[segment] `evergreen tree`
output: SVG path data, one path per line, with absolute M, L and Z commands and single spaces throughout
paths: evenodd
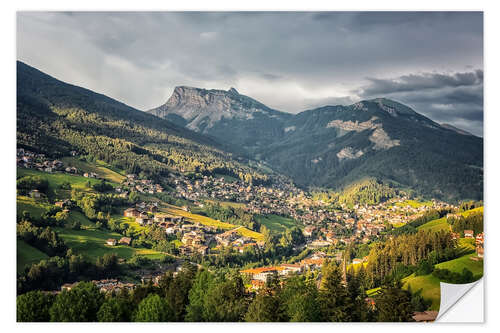
M 131 303 L 127 302 L 125 299 L 116 297 L 110 297 L 102 304 L 97 314 L 97 318 L 99 322 L 126 322 L 130 321 L 131 310 L 130 307 Z
M 403 322 L 412 321 L 413 308 L 411 302 L 411 295 L 409 291 L 401 289 L 400 283 L 393 286 L 389 285 L 382 286 L 379 293 L 375 298 L 375 302 L 377 311 L 377 320 L 381 322 Z
M 206 270 L 200 270 L 197 274 L 192 287 L 189 293 L 189 303 L 186 310 L 186 321 L 197 322 L 203 321 L 203 314 L 205 306 L 205 299 L 208 291 L 212 286 L 214 279 L 212 274 Z
M 252 322 L 275 322 L 279 320 L 279 310 L 280 306 L 279 302 L 279 298 L 271 292 L 262 292 L 257 295 L 249 306 L 247 312 L 245 316 L 245 321 Z
M 323 276 L 319 293 L 319 298 L 322 315 L 322 317 L 325 321 L 338 322 L 349 321 L 349 314 L 347 313 L 349 300 L 347 291 L 342 280 L 342 274 L 339 267 L 332 262 L 324 264 L 322 271 Z
M 46 294 L 40 291 L 32 291 L 25 294 L 19 295 L 16 300 L 17 316 L 17 322 L 48 322 L 50 319 L 50 315 L 49 310 L 53 302 L 55 297 L 50 294 Z
M 90 282 L 82 282 L 69 291 L 64 290 L 57 296 L 54 303 L 50 309 L 50 313 L 51 321 L 60 322 L 76 322 L 97 321 L 97 313 L 103 301 L 103 296 L 95 285 Z
M 139 303 L 137 310 L 134 315 L 134 321 L 139 322 L 159 322 L 172 321 L 174 318 L 174 312 L 164 298 L 163 298 L 156 294 L 150 294 L 144 299 Z

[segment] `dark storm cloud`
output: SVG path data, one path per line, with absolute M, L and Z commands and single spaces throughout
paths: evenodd
M 261 12 L 220 13 L 178 12 L 163 13 L 157 12 L 77 12 L 69 13 L 19 12 L 18 17 L 18 58 L 58 78 L 99 91 L 140 109 L 148 109 L 162 104 L 169 96 L 176 85 L 185 85 L 224 89 L 233 88 L 279 110 L 294 112 L 336 101 L 351 102 L 380 90 L 380 94 L 406 93 L 410 95 L 412 85 L 420 90 L 459 87 L 475 87 L 473 81 L 482 81 L 482 72 L 471 72 L 469 68 L 483 69 L 483 51 L 482 12 L 441 13 L 427 12 L 320 12 L 289 12 L 283 13 Z M 422 77 L 415 73 L 436 73 L 461 73 L 448 78 L 436 76 Z M 400 82 L 391 82 L 391 78 L 399 78 Z M 427 101 L 423 106 L 432 108 Z
M 369 78 L 370 84 L 366 87 L 362 88 L 361 93 L 363 95 L 369 95 L 384 94 L 396 92 L 401 92 L 430 89 L 437 89 L 447 87 L 452 87 L 469 86 L 482 85 L 483 81 L 483 70 L 477 70 L 473 72 L 468 72 L 448 74 L 433 73 L 413 74 L 406 75 L 399 77 L 396 79 L 383 79 Z
M 411 106 L 417 111 L 438 122 L 461 124 L 461 127 L 477 135 L 482 135 L 483 105 L 483 70 L 475 70 L 474 71 L 453 73 L 424 73 L 404 75 L 393 79 L 368 79 L 369 84 L 353 92 L 364 98 L 370 98 L 382 96 L 394 99 Z

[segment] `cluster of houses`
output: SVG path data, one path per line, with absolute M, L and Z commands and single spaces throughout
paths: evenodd
M 39 154 L 19 148 L 16 152 L 17 153 L 16 160 L 16 165 L 19 167 L 35 169 L 41 171 L 50 173 L 55 172 L 63 172 L 76 175 L 79 174 L 85 177 L 90 178 L 100 178 L 98 174 L 94 172 L 87 172 L 81 173 L 76 167 L 72 166 L 65 166 L 63 162 L 59 160 L 52 160 L 46 157 L 45 154 Z M 71 155 L 74 156 L 78 153 L 75 151 L 71 151 Z
M 64 166 L 62 161 L 56 160 L 51 160 L 47 158 L 44 154 L 39 154 L 20 148 L 16 150 L 16 165 L 19 167 L 36 169 L 40 171 L 48 172 L 61 171 L 65 171 Z M 77 169 L 73 170 L 72 168 L 67 168 L 69 173 L 70 172 L 76 173 Z
M 135 284 L 131 283 L 126 283 L 119 281 L 116 279 L 105 279 L 101 280 L 94 280 L 90 282 L 94 283 L 101 292 L 105 293 L 122 291 L 123 290 L 132 290 L 135 288 Z M 73 283 L 68 283 L 61 286 L 61 291 L 69 291 L 76 286 L 79 282 Z
M 119 244 L 121 245 L 125 245 L 130 246 L 132 241 L 133 240 L 129 237 L 123 237 L 118 240 L 111 238 L 106 240 L 106 245 L 113 246 L 115 246 Z
M 383 203 L 380 203 L 376 205 L 355 205 L 354 210 L 355 214 L 358 218 L 358 224 L 369 225 L 382 225 L 386 222 L 395 226 L 399 226 L 408 223 L 421 216 L 430 209 L 452 209 L 457 207 L 437 200 L 431 200 L 428 204 L 416 206 L 410 205 L 407 197 L 402 197 L 400 198 L 394 198 Z
M 136 222 L 143 226 L 150 225 L 155 225 L 165 230 L 165 233 L 169 235 L 181 235 L 180 241 L 183 243 L 178 249 L 182 255 L 191 255 L 197 253 L 206 256 L 209 252 L 209 245 L 213 243 L 217 243 L 217 247 L 230 245 L 236 248 L 239 252 L 243 253 L 244 249 L 249 246 L 258 246 L 251 238 L 240 236 L 237 228 L 224 232 L 218 233 L 217 228 L 187 221 L 184 216 L 175 215 L 158 212 L 158 208 L 156 203 L 145 203 L 143 202 L 129 208 L 124 211 L 124 216 L 135 218 Z
M 120 193 L 124 193 L 128 194 L 129 191 L 137 191 L 137 192 L 149 194 L 162 193 L 165 189 L 159 184 L 155 183 L 149 179 L 138 179 L 138 176 L 135 174 L 127 174 L 120 187 L 116 187 L 116 191 Z
M 302 274 L 307 271 L 316 270 L 321 269 L 327 258 L 325 253 L 321 252 L 317 252 L 309 257 L 295 264 L 289 264 L 285 263 L 277 266 L 261 267 L 242 270 L 239 272 L 250 279 L 250 284 L 249 289 L 254 291 L 263 288 L 267 282 L 273 278 L 277 278 L 279 279 L 288 277 L 293 274 Z

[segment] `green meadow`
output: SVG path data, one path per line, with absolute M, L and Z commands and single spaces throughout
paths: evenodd
M 450 226 L 447 222 L 446 216 L 442 218 L 430 221 L 418 227 L 417 226 L 417 230 L 428 230 L 436 232 L 442 230 L 449 230 L 449 226 Z M 483 212 L 483 207 L 479 207 L 474 209 L 459 213 L 461 215 L 465 217 L 473 213 L 479 212 Z
M 483 260 L 476 261 L 471 259 L 471 257 L 476 257 L 475 253 L 470 253 L 472 254 L 467 254 L 463 256 L 456 259 L 441 263 L 436 265 L 435 267 L 441 269 L 447 269 L 454 272 L 461 273 L 465 267 L 470 270 L 474 275 L 481 275 L 482 277 L 483 271 Z
M 41 260 L 49 258 L 48 255 L 37 249 L 33 247 L 21 240 L 17 240 L 17 245 L 16 243 L 17 251 L 17 272 L 21 271 L 27 266 L 40 261 Z
M 268 216 L 260 215 L 256 216 L 257 221 L 268 228 L 269 230 L 277 232 L 283 232 L 296 226 L 300 226 L 300 224 L 293 219 L 272 214 L 274 215 L 266 215 Z
M 33 169 L 17 168 L 17 178 L 30 175 L 31 176 L 39 176 L 46 179 L 49 183 L 48 196 L 55 199 L 63 199 L 70 198 L 71 192 L 70 190 L 61 189 L 60 186 L 65 183 L 70 183 L 72 188 L 77 189 L 81 191 L 91 191 L 93 190 L 86 185 L 88 184 L 93 185 L 101 181 L 93 178 L 87 178 L 82 176 L 69 174 L 65 173 L 49 173 L 36 170 Z
M 439 279 L 433 276 L 432 274 L 420 276 L 416 276 L 413 274 L 402 280 L 404 289 L 408 289 L 408 287 L 411 287 L 412 292 L 416 292 L 420 289 L 423 289 L 421 294 L 423 298 L 432 301 L 431 310 L 439 310 L 440 302 L 440 283 Z
M 65 242 L 67 246 L 77 253 L 85 256 L 93 260 L 107 253 L 116 253 L 121 258 L 128 259 L 135 255 L 142 255 L 154 259 L 158 259 L 165 256 L 160 252 L 144 248 L 135 248 L 124 245 L 111 246 L 106 244 L 107 239 L 116 239 L 117 241 L 123 236 L 117 233 L 108 231 L 93 229 L 74 230 L 67 228 L 54 228 Z
M 432 207 L 432 203 L 431 201 L 427 201 L 423 202 L 415 200 L 407 200 L 402 202 L 398 202 L 394 205 L 401 207 L 405 207 L 409 205 L 410 206 L 414 208 L 418 208 L 424 206 Z
M 449 225 L 447 221 L 446 217 L 444 217 L 439 219 L 433 220 L 422 225 L 418 227 L 417 226 L 417 230 L 423 230 L 436 232 L 442 230 L 449 230 Z
M 109 182 L 120 183 L 125 179 L 125 176 L 111 169 L 109 165 L 102 161 L 97 161 L 94 163 L 90 163 L 86 161 L 83 161 L 75 157 L 65 157 L 60 160 L 67 166 L 74 167 L 83 172 L 92 172 L 96 173 L 101 177 L 109 181 Z

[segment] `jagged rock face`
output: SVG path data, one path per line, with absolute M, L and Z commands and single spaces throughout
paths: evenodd
M 186 127 L 196 131 L 210 134 L 210 129 L 214 127 L 219 121 L 232 119 L 241 120 L 250 120 L 255 118 L 256 113 L 271 117 L 280 113 L 244 95 L 240 95 L 235 88 L 231 88 L 227 91 L 223 90 L 209 90 L 183 86 L 175 87 L 172 95 L 165 104 L 148 112 L 167 119 L 169 115 L 177 115 L 186 120 Z

